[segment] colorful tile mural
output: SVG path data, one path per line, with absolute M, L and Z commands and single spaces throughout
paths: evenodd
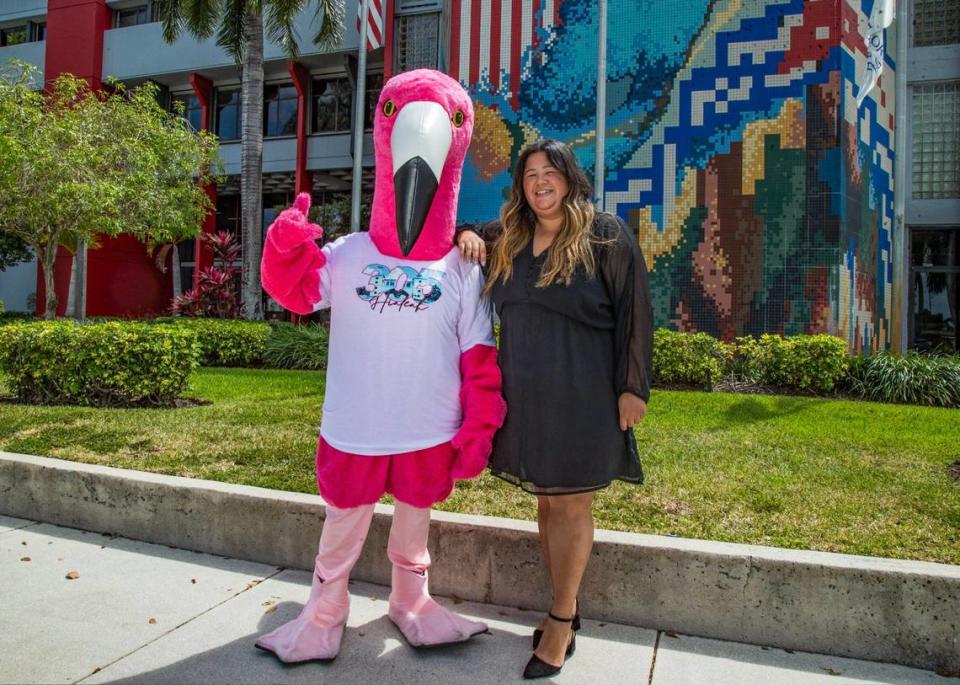
M 872 0 L 609 0 L 605 204 L 635 230 L 651 272 L 656 323 L 679 330 L 704 331 L 726 339 L 748 334 L 829 332 L 847 338 L 852 349 L 881 349 L 897 344 L 899 277 L 894 265 L 893 177 L 894 63 L 888 58 L 880 83 L 858 112 L 854 99 L 866 57 L 864 38 Z M 555 137 L 572 145 L 585 169 L 594 169 L 597 17 L 594 0 L 533 1 L 528 12 L 516 12 L 516 0 L 454 0 L 452 34 L 457 62 L 451 70 L 468 87 L 478 105 L 475 138 L 464 176 L 460 220 L 475 221 L 495 217 L 509 183 L 509 169 L 525 144 L 539 137 Z

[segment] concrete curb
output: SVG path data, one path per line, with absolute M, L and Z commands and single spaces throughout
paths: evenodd
M 960 671 L 960 566 L 885 559 L 597 530 L 594 552 L 583 585 L 583 614 L 588 617 L 713 638 L 909 665 L 932 670 Z M 311 569 L 325 509 L 319 497 L 0 452 L 0 513 L 205 552 L 288 567 Z M 431 587 L 437 594 L 503 605 L 544 609 L 548 601 L 535 523 L 515 520 L 434 512 L 430 549 L 439 562 L 431 570 Z M 390 569 L 385 550 L 392 507 L 378 505 L 365 550 L 353 574 L 356 579 L 389 585 Z

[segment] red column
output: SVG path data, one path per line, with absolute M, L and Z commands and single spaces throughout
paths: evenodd
M 100 88 L 102 84 L 103 34 L 110 27 L 111 13 L 104 0 L 47 0 L 47 26 L 44 81 L 48 85 L 62 74 L 69 73 L 84 79 L 94 88 Z M 59 246 L 54 272 L 55 289 L 58 297 L 57 316 L 65 314 L 68 293 L 72 256 L 65 248 Z M 42 314 L 45 308 L 45 285 L 42 266 L 38 262 L 37 275 L 37 297 L 36 314 Z
M 111 12 L 104 0 L 47 0 L 47 24 L 45 66 L 45 80 L 49 82 L 67 72 L 84 79 L 96 90 L 102 86 L 103 34 L 111 26 Z
M 306 169 L 307 151 L 307 96 L 310 77 L 308 69 L 300 63 L 290 60 L 288 64 L 288 69 L 298 96 L 297 139 L 297 148 L 295 179 L 295 193 L 312 192 L 312 173 Z M 300 323 L 303 317 L 291 312 L 290 319 L 295 324 Z
M 306 169 L 307 153 L 307 100 L 308 86 L 310 79 L 309 71 L 300 63 L 288 60 L 288 69 L 298 96 L 297 137 L 297 150 L 295 180 L 295 193 L 312 192 L 312 174 Z
M 194 73 L 190 74 L 190 84 L 200 103 L 201 109 L 201 124 L 202 130 L 209 130 L 213 85 L 209 79 L 199 74 Z M 212 264 L 212 251 L 199 236 L 195 241 L 195 262 L 193 276 L 193 288 L 198 286 L 201 272 Z M 201 225 L 201 234 L 214 233 L 216 226 L 216 216 L 217 190 L 215 182 L 203 186 L 214 207 L 204 219 Z
M 384 27 L 384 53 L 383 57 L 384 61 L 384 83 L 393 75 L 393 55 L 394 51 L 393 47 L 394 37 L 394 4 L 393 0 L 384 0 L 385 4 Z

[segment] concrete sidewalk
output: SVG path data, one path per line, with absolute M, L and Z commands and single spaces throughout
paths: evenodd
M 254 637 L 294 617 L 308 594 L 309 573 L 30 521 L 0 516 L 0 683 L 334 683 L 341 685 L 356 683 L 518 683 L 529 653 L 529 633 L 541 614 L 514 608 L 457 601 L 458 612 L 486 621 L 492 632 L 461 645 L 429 650 L 411 649 L 386 617 L 388 587 L 352 582 L 352 612 L 341 655 L 333 664 L 307 664 L 288 668 L 253 647 Z M 576 653 L 555 682 L 648 685 L 683 685 L 697 683 L 756 685 L 879 683 L 957 683 L 929 672 L 905 667 L 684 636 L 611 623 L 585 620 Z

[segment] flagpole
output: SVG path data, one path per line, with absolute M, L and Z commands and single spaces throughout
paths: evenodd
M 601 212 L 604 208 L 605 164 L 605 128 L 607 53 L 606 45 L 607 39 L 607 0 L 598 0 L 598 19 L 599 23 L 598 38 L 598 50 L 596 120 L 594 188 L 595 201 Z
M 910 343 L 909 334 L 910 307 L 908 294 L 909 290 L 910 262 L 908 250 L 908 228 L 905 222 L 905 212 L 907 181 L 907 134 L 908 128 L 907 83 L 906 66 L 908 61 L 909 43 L 908 25 L 906 12 L 901 12 L 896 32 L 896 43 L 895 102 L 896 118 L 894 154 L 894 229 L 896 233 L 896 240 L 893 247 L 896 263 L 900 263 L 900 336 L 898 349 L 891 346 L 891 350 L 902 354 L 907 352 Z
M 355 107 L 353 128 L 354 132 L 351 218 L 350 231 L 354 233 L 360 231 L 360 216 L 362 183 L 362 162 L 364 131 L 365 92 L 367 50 L 367 37 L 370 0 L 362 0 L 362 6 L 359 39 L 358 68 L 356 83 Z

